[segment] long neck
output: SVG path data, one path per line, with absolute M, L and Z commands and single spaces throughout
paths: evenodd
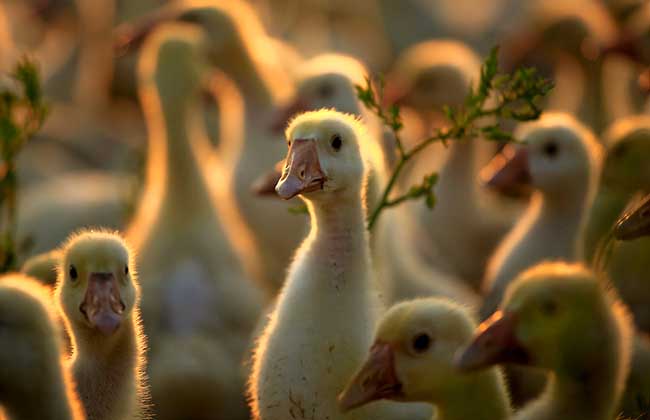
M 569 376 L 551 376 L 546 390 L 541 398 L 545 401 L 544 405 L 552 405 L 552 412 L 563 413 L 574 416 L 569 418 L 599 420 L 610 420 L 614 418 L 620 394 L 616 389 L 617 385 L 617 378 L 610 372 L 600 372 L 603 368 L 599 368 L 591 375 L 586 375 L 581 378 L 577 378 Z
M 552 407 L 554 412 L 567 414 L 566 418 L 601 420 L 615 418 L 615 412 L 624 388 L 628 372 L 632 331 L 627 320 L 627 314 L 618 303 L 605 302 L 604 305 L 612 305 L 603 316 L 594 313 L 593 329 L 585 331 L 585 339 L 578 345 L 560 351 L 560 364 L 555 370 L 543 396 Z
M 46 371 L 39 371 L 37 380 L 32 381 L 29 385 L 30 389 L 29 395 L 25 395 L 15 401 L 6 400 L 2 402 L 9 420 L 29 420 L 33 419 L 52 420 L 79 420 L 83 418 L 82 411 L 79 405 L 72 381 L 65 372 L 61 362 L 53 361 L 45 367 Z
M 197 118 L 202 113 L 198 106 L 198 101 L 194 101 L 195 97 L 191 96 L 182 100 L 161 98 L 161 104 L 164 117 L 165 134 L 162 140 L 165 144 L 151 145 L 155 147 L 164 147 L 166 152 L 164 158 L 166 200 L 172 200 L 175 207 L 182 203 L 188 204 L 192 203 L 203 204 L 200 197 L 208 197 L 209 193 L 199 160 L 196 155 L 196 151 L 201 142 L 207 141 L 204 130 Z
M 557 195 L 542 193 L 535 193 L 531 202 L 528 212 L 536 215 L 533 226 L 532 233 L 544 237 L 554 236 L 556 241 L 560 241 L 565 246 L 571 246 L 575 253 L 574 258 L 581 259 L 583 250 L 582 243 L 586 221 L 586 211 L 589 206 L 588 191 L 577 191 L 571 194 Z
M 441 171 L 439 181 L 437 188 L 444 197 L 451 197 L 462 196 L 463 201 L 474 199 L 474 195 L 476 184 L 475 178 L 476 152 L 476 147 L 475 142 L 481 139 L 470 140 L 454 141 L 450 147 L 450 151 L 447 159 Z
M 504 420 L 510 418 L 510 406 L 507 396 L 507 392 L 503 380 L 495 369 L 469 374 L 455 385 L 448 383 L 442 395 L 436 395 L 431 401 L 437 406 L 437 420 L 464 420 L 468 419 L 479 420 Z
M 331 256 L 332 259 L 338 256 L 347 256 L 362 253 L 367 255 L 367 240 L 363 205 L 360 198 L 360 193 L 346 191 L 345 195 L 339 193 L 337 197 L 330 197 L 322 201 L 307 201 L 312 222 L 310 236 L 314 249 L 319 255 Z
M 256 63 L 245 48 L 235 43 L 231 47 L 224 49 L 220 65 L 229 76 L 235 81 L 247 103 L 246 106 L 248 112 L 253 112 L 272 107 L 276 99 L 272 86 L 265 73 L 265 69 Z
M 142 357 L 141 353 L 143 346 L 140 342 L 142 336 L 136 318 L 131 318 L 122 325 L 115 335 L 109 338 L 102 336 L 98 331 L 82 327 L 74 331 L 75 335 L 74 339 L 75 345 L 71 362 L 80 397 L 89 418 L 112 418 L 110 414 L 124 410 L 134 410 L 133 406 L 139 397 L 136 393 L 140 389 L 141 363 Z

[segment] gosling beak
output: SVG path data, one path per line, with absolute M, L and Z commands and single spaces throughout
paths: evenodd
M 616 224 L 614 228 L 614 235 L 616 239 L 626 241 L 633 240 L 641 237 L 650 235 L 650 195 L 649 195 L 637 206 L 622 216 Z
M 283 160 L 274 165 L 273 169 L 257 178 L 252 184 L 251 189 L 254 194 L 260 196 L 272 196 L 277 197 L 276 189 L 275 188 L 282 176 L 282 172 L 286 162 Z
M 402 385 L 398 379 L 395 371 L 393 350 L 390 344 L 381 342 L 377 342 L 371 347 L 368 359 L 339 396 L 338 398 L 340 410 L 344 413 L 373 401 L 384 399 L 393 399 L 402 396 Z
M 455 366 L 462 371 L 472 371 L 482 369 L 497 364 L 505 363 L 528 364 L 530 360 L 528 353 L 518 341 L 515 335 L 515 328 L 518 320 L 514 313 L 499 310 L 477 328 L 477 334 L 469 346 L 456 357 Z
M 311 192 L 322 189 L 324 184 L 327 179 L 321 168 L 318 153 L 316 141 L 309 139 L 295 139 L 292 143 L 289 149 L 283 173 L 275 188 L 278 195 L 282 198 L 286 200 L 290 199 L 299 194 Z
M 80 306 L 80 310 L 84 315 L 90 324 L 95 327 L 103 334 L 107 336 L 111 335 L 116 332 L 120 325 L 125 306 L 121 299 L 119 288 L 116 278 L 112 272 L 94 272 L 89 275 L 88 283 L 84 300 Z
M 388 83 L 385 87 L 383 97 L 383 106 L 389 106 L 394 104 L 401 105 L 407 96 L 408 90 L 408 86 L 407 86 L 396 78 L 392 77 L 391 83 Z
M 303 99 L 299 97 L 292 102 L 284 106 L 280 107 L 276 112 L 273 118 L 272 122 L 271 127 L 274 132 L 279 133 L 283 131 L 289 122 L 296 114 L 304 112 L 310 109 L 308 102 Z
M 511 145 L 504 149 L 502 154 L 495 156 L 485 169 L 482 178 L 487 179 L 485 185 L 498 191 L 507 194 L 519 193 L 522 188 L 530 185 L 531 179 L 527 149 L 520 147 L 515 150 Z

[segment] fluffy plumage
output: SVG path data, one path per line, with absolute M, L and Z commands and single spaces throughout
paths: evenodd
M 199 373 L 203 382 L 209 377 L 217 384 L 209 390 L 221 389 L 223 393 L 212 395 L 206 405 L 218 400 L 233 419 L 248 417 L 244 395 L 245 376 L 243 369 L 237 381 L 232 381 L 224 388 L 219 375 L 206 376 L 205 372 L 185 363 L 189 358 L 205 366 L 214 366 L 214 359 L 199 347 L 188 346 L 185 352 L 167 353 L 159 358 L 156 352 L 165 348 L 170 335 L 174 341 L 181 337 L 217 343 L 223 348 L 215 350 L 228 355 L 228 363 L 238 367 L 250 349 L 250 335 L 256 324 L 262 301 L 260 292 L 246 272 L 226 233 L 207 175 L 211 148 L 202 125 L 201 94 L 210 73 L 205 58 L 206 39 L 204 33 L 194 25 L 175 23 L 159 27 L 142 48 L 139 71 L 141 99 L 149 130 L 149 148 L 147 158 L 147 178 L 136 218 L 129 228 L 128 237 L 138 254 L 143 298 L 144 327 L 151 344 L 149 372 L 152 378 L 185 377 L 183 381 L 170 379 L 164 386 L 158 379 L 152 388 L 153 403 L 164 398 L 167 405 L 171 404 L 171 394 L 179 407 L 196 405 L 195 400 L 183 400 L 184 392 L 170 392 L 174 385 L 182 386 L 192 373 Z M 160 412 L 156 414 L 161 420 L 166 413 Z M 189 368 L 183 376 L 182 367 Z M 175 363 L 169 355 L 176 356 Z
M 541 368 L 550 372 L 548 384 L 542 396 L 522 409 L 514 418 L 524 420 L 569 419 L 611 420 L 615 418 L 628 374 L 632 348 L 633 332 L 632 321 L 627 309 L 611 289 L 592 272 L 578 264 L 544 263 L 527 270 L 510 285 L 497 313 L 477 329 L 478 336 L 459 358 L 459 366 L 470 371 L 499 363 L 510 363 Z
M 139 288 L 134 257 L 128 246 L 118 234 L 105 231 L 83 231 L 71 236 L 63 246 L 56 291 L 56 297 L 72 342 L 71 368 L 78 386 L 79 395 L 89 419 L 97 420 L 140 419 L 148 418 L 148 393 L 145 374 L 146 339 L 141 328 L 139 305 Z
M 81 420 L 85 417 L 75 389 L 74 381 L 64 360 L 63 348 L 60 338 L 62 334 L 59 327 L 58 318 L 49 290 L 34 279 L 21 274 L 8 274 L 0 278 L 0 323 L 2 327 L 2 336 L 0 340 L 0 403 L 8 420 L 42 419 L 47 420 Z
M 362 198 L 362 192 L 366 171 L 363 158 L 364 142 L 368 141 L 363 125 L 354 117 L 329 110 L 322 110 L 299 115 L 289 126 L 286 133 L 290 149 L 283 175 L 276 189 L 283 198 L 301 194 L 309 209 L 312 227 L 309 235 L 297 252 L 275 310 L 257 346 L 251 382 L 250 395 L 254 418 L 261 420 L 281 420 L 301 415 L 333 419 L 396 418 L 391 406 L 373 407 L 345 415 L 339 412 L 335 398 L 360 362 L 371 341 L 371 333 L 378 315 L 379 303 L 372 273 Z
M 481 372 L 465 373 L 459 372 L 454 365 L 455 354 L 471 340 L 476 323 L 466 309 L 450 301 L 437 298 L 429 298 L 400 303 L 389 310 L 380 321 L 368 359 L 348 385 L 340 397 L 341 403 L 346 410 L 379 399 L 389 399 L 399 401 L 420 401 L 432 404 L 436 409 L 436 419 L 485 419 L 496 420 L 510 418 L 510 408 L 505 383 L 498 368 L 492 368 Z
M 489 263 L 483 286 L 487 294 L 481 310 L 481 318 L 487 318 L 497 307 L 507 286 L 520 273 L 543 260 L 561 260 L 576 262 L 583 260 L 583 238 L 586 213 L 592 202 L 600 172 L 601 150 L 592 133 L 584 126 L 567 114 L 557 113 L 543 114 L 540 120 L 520 127 L 516 135 L 527 143 L 515 147 L 511 154 L 511 160 L 491 180 L 491 184 L 523 183 L 535 189 L 531 203 L 516 225 L 499 246 Z

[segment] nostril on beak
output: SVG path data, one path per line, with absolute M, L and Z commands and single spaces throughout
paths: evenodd
M 300 179 L 303 180 L 304 180 L 305 174 L 305 170 L 303 169 L 305 168 L 301 169 L 300 174 Z

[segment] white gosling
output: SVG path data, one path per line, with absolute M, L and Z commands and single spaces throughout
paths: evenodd
M 585 127 L 569 115 L 560 113 L 543 114 L 539 121 L 522 125 L 516 135 L 526 143 L 506 151 L 511 157 L 488 183 L 494 187 L 503 188 L 518 184 L 526 184 L 534 189 L 531 203 L 516 225 L 499 246 L 489 263 L 483 285 L 486 295 L 481 312 L 482 318 L 487 318 L 497 307 L 507 286 L 520 273 L 543 260 L 561 260 L 573 262 L 583 261 L 583 239 L 587 213 L 592 203 L 599 176 L 602 151 L 593 134 Z
M 196 365 L 213 365 L 213 359 L 201 359 L 208 354 L 199 347 L 188 346 L 185 352 L 177 352 L 176 366 L 168 357 L 157 358 L 156 352 L 164 348 L 169 338 L 200 336 L 224 347 L 218 354 L 228 354 L 229 366 L 240 366 L 250 350 L 250 335 L 256 324 L 262 304 L 261 293 L 242 268 L 242 264 L 227 236 L 208 182 L 202 157 L 208 156 L 211 149 L 204 130 L 199 98 L 210 73 L 204 58 L 207 39 L 198 27 L 184 23 L 169 23 L 157 29 L 144 46 L 139 61 L 140 96 L 149 130 L 146 183 L 136 218 L 129 228 L 128 237 L 139 257 L 145 330 L 150 340 L 150 377 L 169 380 L 152 382 L 152 395 L 154 402 L 170 394 L 170 385 L 182 386 L 183 380 L 175 381 L 170 373 L 175 371 L 181 379 L 196 374 L 204 381 L 213 380 L 219 392 L 202 401 L 204 405 L 225 407 L 234 418 L 247 417 L 244 393 L 246 375 L 242 368 L 238 380 L 223 382 L 231 375 L 212 375 L 212 370 L 196 368 Z M 186 374 L 182 375 L 182 366 L 187 368 Z M 157 413 L 159 419 L 165 413 Z M 186 403 L 194 406 L 194 401 Z
M 338 409 L 337 396 L 361 362 L 372 339 L 372 332 L 380 310 L 380 305 L 372 274 L 362 195 L 365 181 L 364 143 L 369 141 L 363 125 L 352 116 L 329 110 L 321 110 L 300 115 L 289 126 L 286 133 L 289 149 L 285 169 L 277 187 L 278 194 L 285 199 L 300 194 L 307 204 L 312 224 L 310 234 L 298 250 L 275 309 L 257 347 L 250 384 L 250 398 L 254 418 L 260 420 L 282 420 L 301 416 L 327 419 L 378 419 L 399 418 L 393 406 L 370 407 L 344 415 Z M 431 414 L 420 407 L 411 408 L 410 418 L 426 418 Z

